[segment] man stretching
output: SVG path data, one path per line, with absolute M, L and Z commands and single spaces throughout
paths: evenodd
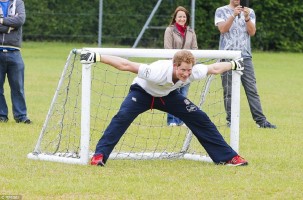
M 119 70 L 132 72 L 138 74 L 130 87 L 130 91 L 124 100 L 118 112 L 112 119 L 98 143 L 97 142 L 95 153 L 91 160 L 91 165 L 104 166 L 112 151 L 122 136 L 130 125 L 138 115 L 150 109 L 157 109 L 171 114 L 181 119 L 197 138 L 201 145 L 203 146 L 214 163 L 234 166 L 245 165 L 249 163 L 238 155 L 225 141 L 222 136 L 206 114 L 188 99 L 180 93 L 176 89 L 196 80 L 200 80 L 204 78 L 209 74 L 220 74 L 231 69 L 234 70 L 243 70 L 242 63 L 242 59 L 238 59 L 227 62 L 216 63 L 208 65 L 199 64 L 195 65 L 195 58 L 191 52 L 187 50 L 181 50 L 176 52 L 172 60 L 159 60 L 150 64 L 144 64 L 130 61 L 126 59 L 114 56 L 104 55 L 84 50 L 81 53 L 81 63 L 86 64 L 100 62 L 107 64 Z

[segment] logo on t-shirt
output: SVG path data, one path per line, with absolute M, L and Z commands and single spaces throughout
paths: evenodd
M 143 75 L 147 78 L 150 76 L 151 70 L 150 68 L 146 68 L 143 74 L 145 74 Z

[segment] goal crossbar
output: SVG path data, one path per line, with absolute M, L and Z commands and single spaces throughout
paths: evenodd
M 134 54 L 136 57 L 155 58 L 172 58 L 177 51 L 180 51 L 176 49 L 145 49 L 135 48 L 137 49 L 131 48 L 119 48 L 118 52 L 116 48 L 83 48 L 87 50 L 105 55 L 119 56 L 124 57 L 134 57 Z M 204 58 L 225 59 L 231 59 L 240 58 L 241 56 L 241 52 L 239 51 L 214 50 L 213 50 L 189 50 L 195 57 L 200 58 Z M 78 53 L 78 54 L 81 53 L 82 49 L 79 49 L 74 51 Z

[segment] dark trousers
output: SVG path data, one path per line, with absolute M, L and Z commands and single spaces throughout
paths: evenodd
M 9 51 L 5 52 L 0 50 L 0 116 L 6 118 L 8 117 L 8 109 L 6 101 L 4 94 L 4 86 L 6 75 L 10 86 L 11 93 L 11 97 L 13 114 L 15 120 L 22 120 L 26 119 L 27 113 L 27 109 L 25 100 L 24 87 L 24 63 L 20 51 L 17 50 L 13 51 Z
M 183 124 L 182 120 L 181 120 L 173 115 L 172 115 L 168 113 L 167 116 L 167 125 L 171 125 L 169 124 L 174 123 L 177 125 L 178 125 L 178 126 Z M 190 84 L 186 85 L 185 86 L 178 89 L 179 92 L 185 97 L 187 97 L 188 92 Z
M 244 61 L 244 69 L 243 74 L 241 77 L 241 81 L 244 88 L 249 105 L 252 117 L 256 123 L 261 123 L 265 121 L 266 117 L 264 116 L 261 104 L 259 95 L 258 94 L 256 83 L 256 79 L 254 69 L 251 58 L 245 58 Z M 231 118 L 231 100 L 232 80 L 232 70 L 225 72 L 221 75 L 223 88 L 224 88 L 224 92 L 225 108 L 227 115 L 226 120 L 230 122 L 231 121 L 230 116 Z
M 190 101 L 176 90 L 163 97 L 154 97 L 147 93 L 139 86 L 137 84 L 130 86 L 130 91 L 129 93 L 123 102 L 117 114 L 115 115 L 96 146 L 95 154 L 103 154 L 105 163 L 117 143 L 130 125 L 137 116 L 151 108 L 160 110 L 174 115 L 182 120 L 197 138 L 200 143 L 205 149 L 211 158 L 216 163 L 225 162 L 231 159 L 237 154 L 225 141 L 222 136 L 206 114 Z

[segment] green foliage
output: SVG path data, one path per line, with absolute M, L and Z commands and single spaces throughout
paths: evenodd
M 303 9 L 302 2 L 298 1 L 292 1 L 270 0 L 265 2 L 260 0 L 254 0 L 251 7 L 255 10 L 257 18 L 257 34 L 253 39 L 253 43 L 255 47 L 261 50 L 271 50 L 288 51 L 292 51 L 303 52 Z
M 24 26 L 24 40 L 73 41 L 91 43 L 95 43 L 98 41 L 99 13 L 99 0 L 86 1 L 74 0 L 65 1 L 53 0 L 46 1 L 32 0 L 26 0 L 25 3 L 27 11 L 27 20 Z M 260 0 L 250 0 L 250 7 L 254 9 L 257 17 L 257 33 L 252 39 L 252 43 L 253 49 L 272 51 L 284 51 L 303 52 L 303 7 L 301 1 L 271 0 L 266 1 Z M 102 39 L 103 43 L 107 43 L 132 46 L 142 29 L 158 0 L 103 0 L 102 27 Z M 214 24 L 214 16 L 216 8 L 228 4 L 229 0 L 209 1 L 195 0 L 195 29 L 198 40 L 198 45 L 200 49 L 218 49 L 219 32 Z M 159 8 L 151 21 L 149 29 L 146 30 L 139 44 L 140 47 L 159 48 L 163 48 L 163 36 L 165 28 L 170 22 L 171 16 L 177 6 L 181 5 L 191 10 L 191 0 L 163 0 Z M 157 29 L 150 28 L 157 27 Z
M 51 0 L 47 1 L 31 0 L 25 1 L 27 16 L 26 22 L 24 26 L 24 40 L 46 40 L 73 41 L 77 40 L 79 42 L 85 41 L 86 42 L 93 43 L 97 41 L 98 25 L 98 18 L 99 14 L 98 5 L 99 5 L 98 0 L 88 2 L 84 1 L 68 1 L 68 3 L 65 1 Z
M 196 4 L 196 18 L 195 22 L 196 22 L 195 28 L 197 36 L 199 48 L 202 49 L 218 49 L 219 43 L 219 38 L 220 34 L 217 28 L 214 24 L 214 15 L 217 8 L 227 4 L 226 1 L 221 1 L 221 3 L 217 1 L 197 1 Z

